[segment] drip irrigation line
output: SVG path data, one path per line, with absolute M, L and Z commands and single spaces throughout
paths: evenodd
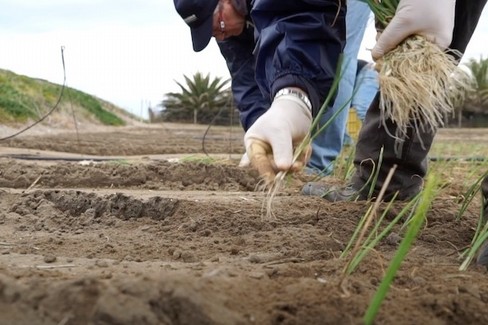
M 204 153 L 207 157 L 210 157 L 208 153 L 205 148 L 205 140 L 208 133 L 211 127 L 214 123 L 217 118 L 219 117 L 223 110 L 224 106 L 225 105 L 222 105 L 217 113 L 212 119 L 208 125 L 208 126 L 202 138 L 202 149 Z
M 63 70 L 63 82 L 59 96 L 56 103 L 55 104 L 47 113 L 38 120 L 32 124 L 21 130 L 9 136 L 2 138 L 0 138 L 0 141 L 3 141 L 8 140 L 17 136 L 25 132 L 43 121 L 57 108 L 62 99 L 66 84 L 66 73 L 64 55 L 64 46 L 62 46 L 61 49 L 61 55 Z

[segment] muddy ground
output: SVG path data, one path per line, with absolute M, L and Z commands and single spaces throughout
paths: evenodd
M 329 204 L 322 199 L 300 196 L 300 187 L 310 178 L 301 174 L 293 178 L 274 200 L 275 220 L 263 219 L 263 193 L 256 190 L 259 180 L 254 170 L 236 167 L 242 152 L 242 132 L 238 129 L 212 127 L 201 142 L 207 128 L 188 125 L 153 125 L 100 130 L 30 132 L 0 143 L 0 311 L 0 324 L 361 324 L 363 315 L 404 233 L 399 226 L 362 261 L 356 271 L 340 282 L 348 257 L 340 257 L 361 218 L 371 204 L 363 202 Z M 488 324 L 488 275 L 485 269 L 472 264 L 467 272 L 459 272 L 461 253 L 470 245 L 479 215 L 480 201 L 475 199 L 462 218 L 456 218 L 466 186 L 466 171 L 474 168 L 458 164 L 444 172 L 447 184 L 435 200 L 422 231 L 398 273 L 377 318 L 377 324 Z M 486 144 L 488 130 L 457 133 L 467 141 L 474 139 Z M 406 203 L 396 203 L 386 218 L 392 220 Z M 450 136 L 453 132 L 441 132 L 439 141 Z M 209 153 L 214 159 L 210 164 L 203 152 Z

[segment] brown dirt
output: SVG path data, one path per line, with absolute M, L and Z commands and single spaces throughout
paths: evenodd
M 344 289 L 338 286 L 347 258 L 339 258 L 360 219 L 370 205 L 366 203 L 328 203 L 321 199 L 300 196 L 300 188 L 308 178 L 299 174 L 275 198 L 274 210 L 277 220 L 262 220 L 264 194 L 255 190 L 259 180 L 254 171 L 236 167 L 242 151 L 242 131 L 213 127 L 206 137 L 206 151 L 218 159 L 211 164 L 196 158 L 181 160 L 175 158 L 201 153 L 204 128 L 185 125 L 163 125 L 110 129 L 77 134 L 73 132 L 32 133 L 1 142 L 0 155 L 0 324 L 359 324 L 403 233 L 399 228 L 376 248 L 344 282 Z M 398 274 L 377 318 L 377 324 L 488 324 L 488 284 L 486 271 L 473 265 L 467 272 L 459 272 L 459 254 L 470 244 L 479 214 L 479 202 L 474 202 L 462 219 L 456 219 L 462 186 L 454 180 L 436 199 L 425 226 Z M 387 217 L 391 220 L 404 204 L 397 203 Z

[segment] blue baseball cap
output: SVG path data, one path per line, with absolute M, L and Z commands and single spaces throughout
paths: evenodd
M 182 17 L 186 24 L 190 27 L 191 31 L 193 46 L 194 51 L 198 52 L 204 49 L 208 44 L 212 36 L 213 24 L 213 14 L 220 0 L 174 0 L 174 4 L 177 12 Z

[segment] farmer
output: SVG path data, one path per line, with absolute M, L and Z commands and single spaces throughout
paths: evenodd
M 263 0 L 254 2 L 243 0 L 174 0 L 175 8 L 192 30 L 193 50 L 198 51 L 204 50 L 213 35 L 225 59 L 232 78 L 232 86 L 233 96 L 240 114 L 240 121 L 246 132 L 259 117 L 269 110 L 269 118 L 286 111 L 290 121 L 299 125 L 310 125 L 310 117 L 307 110 L 310 106 L 316 115 L 330 89 L 336 71 L 338 56 L 342 49 L 345 31 L 344 18 L 344 1 L 332 0 L 312 1 L 308 0 L 294 1 L 289 0 L 277 2 Z M 345 51 L 346 57 L 355 59 L 345 66 L 336 105 L 323 116 L 322 123 L 329 119 L 339 107 L 351 97 L 353 80 L 347 76 L 352 75 L 354 80 L 356 66 L 355 61 L 370 12 L 367 5 L 357 0 L 350 0 L 347 16 L 349 26 Z M 331 172 L 332 163 L 341 150 L 347 114 L 347 109 L 313 143 L 313 154 L 307 169 L 311 173 Z M 305 114 L 297 115 L 304 120 L 294 118 L 297 109 L 305 109 Z M 246 165 L 247 154 L 244 156 L 240 166 Z M 289 134 L 288 130 L 280 130 L 284 135 Z M 274 132 L 272 126 L 268 125 L 269 132 Z M 285 140 L 291 143 L 292 138 Z
M 377 95 L 366 115 L 356 149 L 355 164 L 357 168 L 350 184 L 343 188 L 332 187 L 325 184 L 307 183 L 303 190 L 303 194 L 320 195 L 330 201 L 340 201 L 360 199 L 366 199 L 365 186 L 373 171 L 374 167 L 379 165 L 381 148 L 384 148 L 382 154 L 378 180 L 375 185 L 375 194 L 377 195 L 385 180 L 387 174 L 394 164 L 398 166 L 387 189 L 385 199 L 391 198 L 395 193 L 399 191 L 398 199 L 409 199 L 419 192 L 427 169 L 427 156 L 435 134 L 436 130 L 422 130 L 417 133 L 413 132 L 413 127 L 409 131 L 408 138 L 405 138 L 400 148 L 395 148 L 395 139 L 388 134 L 395 134 L 395 125 L 390 121 L 386 121 L 387 131 L 381 121 L 382 116 L 379 107 L 379 95 Z M 396 14 L 389 25 L 379 37 L 375 46 L 372 51 L 373 59 L 377 60 L 408 36 L 414 34 L 420 34 L 437 43 L 440 47 L 454 49 L 463 54 L 476 27 L 486 0 L 476 0 L 468 2 L 464 0 L 439 0 L 435 2 L 420 0 L 401 0 Z
M 379 94 L 377 94 L 366 115 L 356 147 L 355 160 L 356 171 L 350 184 L 345 187 L 333 187 L 326 184 L 310 183 L 306 184 L 303 190 L 304 194 L 319 195 L 330 201 L 365 200 L 367 195 L 363 189 L 370 190 L 366 184 L 373 174 L 375 166 L 380 168 L 373 195 L 377 196 L 391 168 L 397 164 L 396 170 L 386 190 L 384 198 L 388 200 L 398 191 L 397 199 L 408 200 L 419 192 L 427 171 L 427 158 L 436 130 L 421 130 L 416 134 L 411 127 L 408 132 L 408 138 L 404 138 L 401 147 L 395 147 L 395 139 L 389 134 L 395 134 L 396 125 L 389 120 L 383 125 L 379 104 Z M 449 48 L 464 52 L 474 31 L 487 0 L 439 0 L 435 1 L 415 0 L 400 0 L 397 12 L 388 26 L 379 37 L 372 51 L 373 60 L 378 60 L 386 53 L 391 50 L 409 35 L 420 34 L 435 42 L 442 48 Z M 305 134 L 310 125 L 305 123 L 291 127 L 289 117 L 293 115 L 295 121 L 308 121 L 306 111 L 297 109 L 294 114 L 289 111 L 284 114 L 265 114 L 246 132 L 245 141 L 247 151 L 251 159 L 255 150 L 250 150 L 261 145 L 263 150 L 273 155 L 278 170 L 287 170 L 291 168 L 292 154 L 291 142 L 281 140 L 291 138 L 298 142 Z M 485 203 L 488 198 L 488 180 L 484 179 L 482 191 Z M 486 245 L 480 256 L 488 256 L 488 249 Z M 271 126 L 281 132 L 270 132 L 269 124 Z M 488 212 L 485 205 L 485 217 Z

